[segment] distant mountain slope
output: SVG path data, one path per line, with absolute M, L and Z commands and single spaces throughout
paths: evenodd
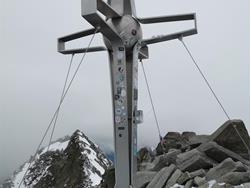
M 2 186 L 4 188 L 18 188 L 23 176 L 29 165 L 31 166 L 20 188 L 26 188 L 30 187 L 39 188 L 48 188 L 52 187 L 57 188 L 61 188 L 65 187 L 70 188 L 85 188 L 94 187 L 99 184 L 105 171 L 111 164 L 111 163 L 97 145 L 90 141 L 88 137 L 84 135 L 81 131 L 77 130 L 71 137 L 66 137 L 57 141 L 52 144 L 48 151 L 48 147 L 42 149 L 36 157 L 35 161 L 30 160 L 30 161 L 25 163 L 18 171 L 14 173 L 13 177 L 6 181 Z

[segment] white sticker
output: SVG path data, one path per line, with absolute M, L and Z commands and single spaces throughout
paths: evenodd
M 117 57 L 119 60 L 123 59 L 124 53 L 125 52 L 118 52 Z
M 124 89 L 122 89 L 121 94 L 122 97 L 125 97 L 126 95 L 126 90 Z

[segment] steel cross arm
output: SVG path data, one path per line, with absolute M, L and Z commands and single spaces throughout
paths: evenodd
M 72 54 L 90 52 L 105 51 L 107 50 L 106 47 L 102 46 L 92 47 L 88 48 L 70 49 L 69 50 L 65 49 L 65 43 L 70 41 L 84 37 L 91 35 L 95 33 L 98 33 L 99 31 L 93 28 L 94 29 L 90 29 L 82 31 L 75 33 L 62 37 L 58 38 L 58 52 L 62 53 L 63 54 Z
M 189 14 L 182 14 L 178 15 L 164 16 L 155 17 L 143 18 L 136 17 L 138 18 L 136 18 L 140 23 L 145 24 L 159 23 L 163 22 L 167 22 L 182 21 L 192 20 L 196 20 L 196 15 L 195 13 L 191 13 Z
M 150 39 L 143 39 L 141 45 L 143 46 L 156 43 L 163 42 L 180 38 L 181 37 L 185 37 L 193 35 L 198 33 L 197 30 L 197 25 L 196 16 L 195 12 L 190 14 L 175 15 L 169 16 L 154 17 L 146 18 L 137 18 L 138 21 L 143 24 L 150 24 L 157 23 L 170 22 L 183 21 L 194 20 L 194 28 L 187 30 L 166 35 L 162 35 L 154 37 Z
M 73 54 L 86 53 L 95 52 L 106 51 L 108 50 L 104 47 L 102 46 L 98 46 L 96 47 L 83 48 L 79 48 L 68 50 L 61 51 L 59 52 L 66 55 L 69 54 Z
M 110 41 L 114 41 L 114 40 L 122 42 L 120 37 L 114 29 L 107 25 L 106 21 L 102 19 L 101 15 L 97 14 L 99 10 L 103 15 L 105 15 L 107 19 L 112 18 L 117 18 L 122 16 L 110 6 L 103 1 L 101 0 L 82 0 L 82 16 L 90 23 L 95 27 L 91 29 L 82 31 L 65 36 L 58 39 L 58 52 L 59 52 L 63 54 L 70 54 L 79 53 L 90 52 L 107 51 L 107 48 L 102 46 L 86 48 L 72 49 L 68 49 L 70 50 L 65 49 L 65 43 L 73 40 L 88 36 L 92 34 L 101 32 L 103 35 L 107 37 Z

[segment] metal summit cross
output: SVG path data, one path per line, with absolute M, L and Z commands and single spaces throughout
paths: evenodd
M 115 174 L 116 188 L 134 188 L 134 179 L 137 168 L 137 124 L 143 122 L 143 113 L 137 109 L 138 91 L 138 60 L 140 60 L 148 58 L 148 45 L 156 43 L 180 38 L 192 35 L 197 34 L 196 19 L 196 14 L 190 14 L 156 17 L 148 18 L 137 18 L 135 8 L 134 0 L 108 0 L 107 3 L 102 0 L 82 0 L 82 17 L 88 21 L 94 28 L 69 35 L 58 39 L 58 51 L 63 54 L 71 54 L 102 51 L 108 51 L 110 63 L 110 68 L 112 84 L 113 107 L 114 121 L 115 161 Z M 163 35 L 147 39 L 142 39 L 142 35 L 141 24 L 149 24 L 165 22 L 185 21 L 188 20 L 194 20 L 194 28 L 180 32 L 167 35 Z M 81 38 L 90 35 L 95 34 L 100 32 L 103 36 L 106 47 L 95 47 L 75 49 L 65 49 L 65 43 L 72 40 Z

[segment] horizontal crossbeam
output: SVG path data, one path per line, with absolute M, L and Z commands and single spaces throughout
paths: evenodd
M 105 47 L 101 46 L 96 46 L 98 47 L 83 48 L 79 48 L 67 50 L 63 50 L 59 52 L 66 55 L 68 54 L 72 54 L 85 53 L 96 52 L 103 51 L 107 51 L 107 49 Z
M 142 18 L 137 18 L 138 21 L 143 24 L 149 24 L 165 22 L 171 22 L 180 21 L 195 20 L 196 18 L 196 14 L 194 13 L 190 13 L 192 14 L 183 14 L 179 15 L 163 16 L 158 17 Z
M 193 29 L 184 31 L 180 32 L 174 33 L 173 34 L 157 36 L 150 39 L 148 39 L 142 40 L 142 41 L 141 45 L 143 46 L 156 43 L 163 42 L 171 40 L 173 40 L 177 39 L 181 37 L 185 37 L 197 34 L 197 30 L 196 29 Z
M 63 54 L 72 54 L 94 52 L 102 51 L 106 51 L 106 47 L 101 46 L 95 47 L 86 48 L 70 49 L 65 49 L 65 43 L 73 40 L 88 36 L 99 32 L 99 30 L 98 30 L 94 28 L 90 29 L 82 31 L 75 33 L 62 37 L 58 38 L 58 52 L 62 53 Z
M 98 30 L 97 32 L 95 28 L 93 28 L 91 29 L 85 30 L 71 34 L 58 38 L 58 41 L 61 42 L 67 42 L 72 40 L 81 38 L 87 36 L 94 34 L 95 32 L 96 31 L 96 33 L 100 32 Z
M 143 46 L 156 43 L 163 42 L 180 38 L 181 37 L 185 37 L 197 34 L 197 29 L 196 14 L 194 13 L 190 13 L 192 14 L 187 14 L 168 16 L 153 17 L 147 18 L 137 18 L 138 21 L 143 24 L 150 24 L 167 22 L 186 21 L 193 20 L 194 22 L 194 28 L 186 30 L 179 32 L 174 33 L 165 35 L 159 35 L 155 37 L 153 37 L 149 39 L 143 39 L 141 45 Z

